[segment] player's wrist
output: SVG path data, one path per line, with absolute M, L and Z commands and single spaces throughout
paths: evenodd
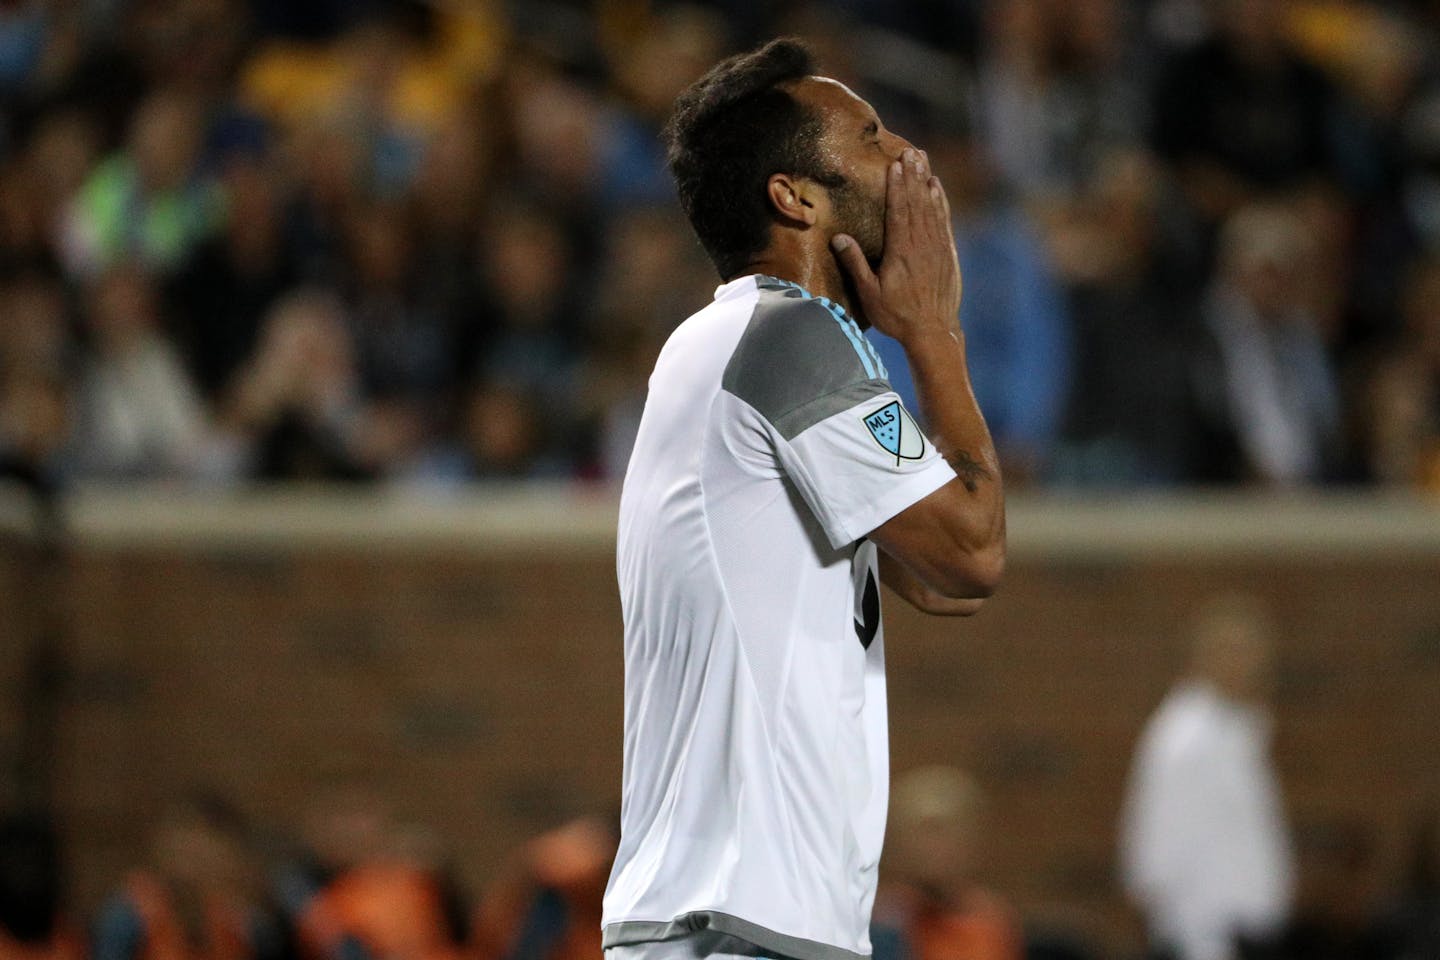
M 952 323 L 918 325 L 905 331 L 902 336 L 897 338 L 908 355 L 913 358 L 916 354 L 925 354 L 943 351 L 963 350 L 963 341 L 962 336 Z

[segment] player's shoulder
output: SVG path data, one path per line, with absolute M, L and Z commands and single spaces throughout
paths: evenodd
M 854 320 L 841 307 L 822 297 L 813 296 L 795 284 L 769 277 L 757 280 L 759 295 L 747 324 L 723 373 L 722 388 L 750 405 L 789 438 L 831 412 L 837 412 L 889 389 L 885 366 Z

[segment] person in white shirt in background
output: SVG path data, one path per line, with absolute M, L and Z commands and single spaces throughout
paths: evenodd
M 91 342 L 83 363 L 75 457 L 78 476 L 86 480 L 173 479 L 197 474 L 207 439 L 207 418 L 203 403 L 180 358 L 161 331 L 153 280 L 139 264 L 125 263 L 107 269 L 91 285 L 87 298 L 86 324 Z
M 1279 204 L 1253 204 L 1238 211 L 1227 220 L 1220 236 L 1220 269 L 1204 301 L 1205 320 L 1216 342 L 1228 421 L 1239 451 L 1238 478 L 1276 487 L 1292 487 L 1330 479 L 1336 467 L 1341 430 L 1340 386 L 1326 347 L 1324 326 L 1312 303 L 1317 251 L 1304 222 L 1293 210 Z
M 1126 890 L 1145 916 L 1154 947 L 1177 960 L 1234 960 L 1239 941 L 1264 940 L 1280 931 L 1291 905 L 1294 870 L 1290 842 L 1270 753 L 1271 721 L 1268 704 L 1274 658 L 1272 625 L 1264 609 L 1252 597 L 1224 596 L 1209 602 L 1195 620 L 1192 666 L 1150 719 L 1140 740 L 1131 772 L 1120 833 L 1122 874 Z

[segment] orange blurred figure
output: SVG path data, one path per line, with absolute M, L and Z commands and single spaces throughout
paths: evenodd
M 304 953 L 317 959 L 341 956 L 346 938 L 357 940 L 368 956 L 396 960 L 456 960 L 458 953 L 448 934 L 441 892 L 432 876 L 418 866 L 399 861 L 365 864 L 345 873 L 316 896 L 301 920 L 300 935 Z
M 876 960 L 905 956 L 917 960 L 1022 960 L 1023 936 L 1019 919 L 1011 906 L 976 880 L 983 794 L 968 775 L 952 767 L 934 766 L 913 770 L 895 783 L 887 842 L 887 863 L 892 879 L 883 884 L 877 897 L 872 932 Z
M 296 922 L 300 951 L 305 960 L 458 960 L 458 951 L 447 913 L 437 842 L 426 832 L 397 825 L 383 803 L 363 789 L 344 791 L 314 817 L 309 829 L 309 842 L 330 880 L 307 901 Z
M 163 817 L 152 834 L 148 862 L 129 874 L 98 920 L 93 950 L 94 960 L 264 960 L 275 955 L 277 945 L 258 902 L 258 879 L 246 851 L 244 826 L 237 812 L 221 799 L 201 795 L 176 804 Z
M 601 816 L 586 816 L 568 822 L 532 840 L 520 852 L 508 870 L 485 893 L 477 911 L 474 936 L 474 955 L 484 960 L 594 960 L 602 955 L 601 928 L 602 901 L 618 839 L 616 828 Z

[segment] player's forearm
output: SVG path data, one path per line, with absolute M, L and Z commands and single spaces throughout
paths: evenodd
M 979 546 L 1003 544 L 1005 529 L 1003 482 L 993 440 L 975 398 L 968 373 L 963 340 L 960 335 L 948 331 L 912 337 L 904 344 L 921 411 L 926 421 L 932 442 L 955 470 L 967 497 L 963 520 L 968 541 Z
M 981 598 L 957 599 L 946 597 L 927 585 L 901 562 L 882 549 L 879 554 L 879 567 L 882 583 L 916 609 L 924 613 L 935 616 L 971 616 L 979 612 L 985 601 Z

